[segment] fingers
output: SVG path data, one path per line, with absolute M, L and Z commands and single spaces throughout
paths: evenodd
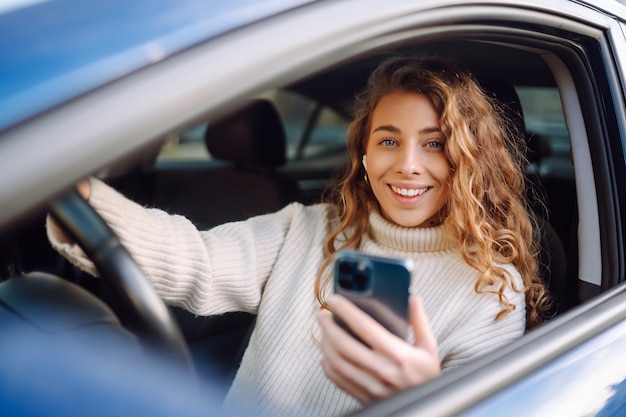
M 76 187 L 79 193 L 84 199 L 88 200 L 90 196 L 91 192 L 91 185 L 89 179 L 83 179 L 76 183 Z
M 428 318 L 424 309 L 422 301 L 419 296 L 412 296 L 410 300 L 410 320 L 413 329 L 415 341 L 414 346 L 423 348 L 431 355 L 438 358 L 438 343 L 432 331 Z
M 405 340 L 391 333 L 383 326 L 357 307 L 347 299 L 339 295 L 334 295 L 327 300 L 331 308 L 347 322 L 352 331 L 367 344 L 376 354 L 363 364 L 370 372 L 377 374 L 378 378 L 386 380 L 391 385 L 403 385 L 407 384 L 398 371 L 398 366 L 402 366 L 407 360 L 406 356 L 420 353 L 407 351 L 408 344 Z M 354 360 L 349 351 L 347 360 Z
M 370 347 L 359 342 L 337 324 L 329 311 L 320 311 L 318 318 L 323 335 L 320 345 L 323 355 L 322 366 L 326 375 L 339 387 L 364 403 L 387 397 L 396 392 L 419 384 L 438 376 L 440 372 L 437 344 L 431 331 L 420 303 L 412 305 L 411 317 L 414 327 L 425 325 L 427 329 L 419 329 L 419 342 L 414 347 L 390 332 L 342 296 L 332 296 L 328 301 L 334 313 L 341 317 L 356 335 L 363 339 Z
M 355 339 L 343 329 L 336 324 L 329 311 L 321 311 L 317 317 L 324 333 L 324 337 L 320 346 L 323 355 L 322 360 L 322 366 L 327 377 L 343 390 L 349 393 L 362 403 L 366 404 L 378 398 L 384 398 L 390 395 L 390 388 L 369 372 L 355 364 L 350 358 L 363 357 L 366 362 L 372 355 L 372 351 Z
M 391 333 L 383 326 L 366 313 L 360 309 L 347 299 L 340 295 L 334 295 L 329 298 L 328 303 L 332 310 L 342 318 L 349 326 L 351 330 L 373 350 L 377 351 L 384 348 L 389 343 L 400 345 L 404 343 L 403 339 Z
M 349 393 L 363 403 L 368 403 L 376 399 L 385 398 L 393 393 L 393 387 L 386 383 L 384 379 L 378 377 L 372 368 L 389 366 L 389 363 L 385 364 L 387 360 L 358 341 L 338 325 L 335 322 L 330 311 L 319 311 L 318 320 L 323 332 L 323 338 L 320 345 L 323 354 L 322 365 L 324 371 L 328 378 L 334 382 L 338 387 Z

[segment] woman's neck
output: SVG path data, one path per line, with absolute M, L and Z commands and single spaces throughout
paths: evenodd
M 442 226 L 412 228 L 402 227 L 383 218 L 377 210 L 371 210 L 369 218 L 370 229 L 369 232 L 370 238 L 379 245 L 396 251 L 417 252 L 430 252 L 451 249 L 453 245 L 444 235 Z

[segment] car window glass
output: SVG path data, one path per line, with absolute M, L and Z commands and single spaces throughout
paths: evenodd
M 295 159 L 298 148 L 304 136 L 306 127 L 309 120 L 315 110 L 316 104 L 314 101 L 303 96 L 292 92 L 279 90 L 265 96 L 272 101 L 280 115 L 284 125 L 287 142 L 287 156 L 288 160 Z
M 569 158 L 570 142 L 568 133 L 565 122 L 559 93 L 557 87 L 517 86 L 516 89 L 522 106 L 527 132 L 530 134 L 539 135 L 547 140 L 551 156 L 564 157 Z
M 346 132 L 348 121 L 337 112 L 325 106 L 320 113 L 317 124 L 311 133 L 311 137 L 308 144 L 304 149 L 303 157 L 308 158 L 323 155 L 336 150 L 345 148 L 346 142 Z
M 293 92 L 280 90 L 274 93 L 273 101 L 279 112 L 283 121 L 287 138 L 287 160 L 305 159 L 324 155 L 338 148 L 345 149 L 345 136 L 348 120 L 329 107 L 321 105 L 312 99 Z
M 270 101 L 274 104 L 281 117 L 284 126 L 287 143 L 287 160 L 304 159 L 326 155 L 338 149 L 343 150 L 345 146 L 345 134 L 348 123 L 347 119 L 327 106 L 322 106 L 313 100 L 302 95 L 287 91 L 279 90 L 265 93 L 261 97 Z M 204 142 L 204 132 L 207 127 L 204 123 L 167 138 L 157 158 L 157 163 L 173 163 L 207 161 L 212 159 L 206 148 Z M 308 133 L 306 126 L 312 123 Z M 302 146 L 302 154 L 297 154 Z
M 204 132 L 206 128 L 206 124 L 202 124 L 177 134 L 173 134 L 168 136 L 157 157 L 157 163 L 177 163 L 189 161 L 208 161 L 212 159 L 206 148 L 204 141 Z

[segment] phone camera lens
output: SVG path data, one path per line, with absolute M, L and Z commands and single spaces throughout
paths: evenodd
M 339 279 L 339 283 L 340 287 L 348 290 L 352 289 L 353 283 L 351 279 L 350 278 L 352 277 L 344 277 Z
M 339 266 L 339 272 L 342 274 L 352 274 L 354 267 L 353 269 L 353 265 L 347 262 L 341 262 Z
M 366 274 L 362 273 L 356 273 L 354 276 L 354 289 L 358 290 L 359 291 L 363 291 L 367 289 L 368 281 L 368 277 Z
M 360 260 L 344 260 L 338 264 L 338 284 L 342 289 L 353 292 L 366 293 L 371 284 L 370 281 L 370 271 L 368 266 Z

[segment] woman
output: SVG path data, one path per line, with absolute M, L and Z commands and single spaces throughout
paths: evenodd
M 432 256 L 434 251 L 454 250 L 455 255 L 448 259 L 443 255 L 432 265 L 421 258 L 414 277 L 417 293 L 423 295 L 429 286 L 474 285 L 473 295 L 491 293 L 497 296 L 500 310 L 484 317 L 483 329 L 463 330 L 466 340 L 450 342 L 442 333 L 454 337 L 462 325 L 451 320 L 446 331 L 433 322 L 443 369 L 449 369 L 498 346 L 484 346 L 490 340 L 479 335 L 489 331 L 502 332 L 496 339 L 510 331 L 520 333 L 520 327 L 506 330 L 503 322 L 520 320 L 524 305 L 518 294 L 524 290 L 528 326 L 538 325 L 550 302 L 543 283 L 537 276 L 536 247 L 536 226 L 524 200 L 523 139 L 505 129 L 510 124 L 501 117 L 499 107 L 489 101 L 473 79 L 446 61 L 435 59 L 394 58 L 384 63 L 371 75 L 367 88 L 360 98 L 359 109 L 348 132 L 348 148 L 354 162 L 335 198 L 335 205 L 341 209 L 341 223 L 326 240 L 326 251 L 331 256 L 337 249 L 337 240 L 342 241 L 340 248 L 364 248 L 363 236 L 391 242 L 381 254 L 412 258 L 409 245 L 415 245 L 423 257 Z M 379 346 L 380 355 L 347 338 L 333 325 L 329 314 L 322 314 L 321 321 L 330 337 L 322 341 L 326 373 L 338 385 L 365 403 L 427 380 L 438 372 L 423 361 L 423 355 L 436 351 L 437 341 L 423 333 L 425 317 L 414 305 L 412 319 L 419 343 L 410 349 L 379 328 L 360 312 L 339 299 L 331 299 L 333 308 L 340 306 L 352 315 L 354 327 L 364 322 L 360 336 L 371 346 Z M 461 320 L 472 312 L 461 313 L 473 302 L 485 312 L 488 308 L 479 296 L 472 301 L 461 293 L 453 300 L 446 291 L 439 293 L 439 307 L 433 299 L 425 299 L 430 311 L 456 307 L 459 311 L 447 319 Z M 451 280 L 453 264 L 458 263 L 457 252 L 464 263 L 476 271 L 460 273 L 464 281 Z M 386 221 L 403 228 L 384 229 L 384 234 L 371 226 Z M 445 263 L 449 271 L 447 277 L 429 271 L 443 267 L 435 263 Z M 318 284 L 318 299 L 326 307 L 321 290 L 326 282 Z M 350 229 L 347 239 L 337 238 Z M 429 228 L 411 232 L 409 228 Z M 459 264 L 459 272 L 467 266 Z M 362 158 L 362 167 L 355 162 Z
M 276 213 L 222 225 L 208 231 L 198 231 L 187 219 L 137 205 L 96 179 L 80 183 L 81 192 L 114 229 L 165 300 L 202 316 L 234 311 L 257 313 L 257 322 L 236 377 L 225 402 L 226 409 L 256 415 L 336 415 L 352 411 L 363 404 L 435 378 L 442 372 L 464 364 L 522 335 L 526 326 L 538 323 L 548 296 L 536 273 L 534 224 L 523 200 L 522 158 L 497 111 L 470 76 L 442 60 L 399 57 L 385 62 L 372 74 L 348 133 L 348 147 L 353 161 L 333 203 L 309 206 L 293 203 Z M 412 301 L 410 317 L 413 332 L 407 341 L 392 335 L 342 297 L 332 295 L 328 284 L 333 254 L 341 248 L 354 248 L 370 254 L 413 258 L 416 266 L 412 280 L 412 291 L 420 296 Z M 48 232 L 53 246 L 81 268 L 96 275 L 92 262 L 49 221 Z M 365 347 L 334 323 L 328 310 L 340 316 L 371 348 Z

